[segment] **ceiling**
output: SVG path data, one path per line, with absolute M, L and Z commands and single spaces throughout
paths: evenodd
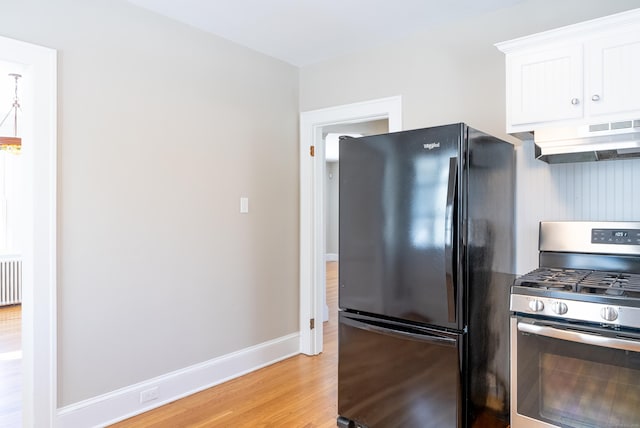
M 296 66 L 302 66 L 339 56 L 346 55 L 408 36 L 414 33 L 465 18 L 511 6 L 524 0 L 311 0 L 127 0 L 131 3 L 219 36 Z

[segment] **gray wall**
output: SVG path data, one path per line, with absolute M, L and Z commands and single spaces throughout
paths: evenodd
M 525 0 L 513 7 L 464 20 L 362 53 L 305 67 L 300 70 L 300 109 L 304 111 L 401 94 L 403 102 L 403 128 L 411 129 L 462 121 L 482 130 L 519 144 L 516 151 L 518 160 L 517 181 L 517 253 L 516 272 L 523 273 L 537 266 L 537 225 L 540 220 L 579 219 L 640 220 L 640 207 L 633 201 L 640 192 L 639 185 L 631 185 L 629 173 L 617 173 L 622 163 L 614 163 L 610 166 L 592 165 L 577 167 L 550 166 L 531 159 L 531 141 L 523 144 L 505 133 L 505 84 L 504 55 L 492 45 L 498 42 L 626 10 L 640 7 L 640 0 Z M 606 172 L 606 186 L 591 186 L 595 176 Z M 640 161 L 627 161 L 624 171 L 640 171 Z M 540 186 L 534 177 L 545 177 L 547 186 Z M 610 208 L 597 209 L 598 203 L 606 200 Z M 567 179 L 569 169 L 571 180 Z
M 135 7 L 121 0 L 31 0 L 3 3 L 0 18 L 1 35 L 58 49 L 58 371 L 59 405 L 66 405 L 298 331 L 298 70 L 289 65 Z M 250 197 L 250 214 L 239 214 L 239 196 Z

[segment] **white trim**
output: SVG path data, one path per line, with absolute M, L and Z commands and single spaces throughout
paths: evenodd
M 500 51 L 506 54 L 531 49 L 537 50 L 542 49 L 546 49 L 549 44 L 556 46 L 562 44 L 581 43 L 591 38 L 600 37 L 603 31 L 617 31 L 637 28 L 640 17 L 640 8 L 637 8 L 607 16 L 602 17 L 541 32 L 494 44 Z
M 327 262 L 331 262 L 338 261 L 338 254 L 334 253 L 329 253 L 325 254 L 325 261 Z
M 22 422 L 24 427 L 51 427 L 55 425 L 55 411 L 57 398 L 56 297 L 56 239 L 57 117 L 57 55 L 55 50 L 7 38 L 0 36 L 0 60 L 26 65 L 22 80 L 23 96 L 23 149 L 25 173 L 22 237 L 23 273 L 22 345 L 23 349 L 23 379 Z
M 145 412 L 264 367 L 298 354 L 299 348 L 299 335 L 294 333 L 198 364 L 119 389 L 112 392 L 61 408 L 58 413 L 58 427 L 103 427 Z M 154 387 L 158 387 L 158 398 L 146 403 L 140 403 L 140 392 Z
M 300 349 L 302 353 L 313 356 L 322 352 L 323 324 L 317 321 L 313 330 L 309 328 L 309 319 L 324 319 L 324 284 L 325 278 L 324 255 L 324 218 L 323 194 L 325 173 L 324 148 L 321 135 L 322 126 L 338 124 L 357 123 L 382 119 L 388 119 L 389 131 L 393 132 L 402 130 L 402 101 L 400 96 L 386 98 L 300 113 L 300 297 Z M 315 157 L 308 156 L 310 145 L 315 145 Z

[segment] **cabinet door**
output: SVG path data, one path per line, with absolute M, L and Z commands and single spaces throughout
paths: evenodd
M 592 116 L 611 114 L 630 113 L 640 110 L 640 29 L 635 29 L 594 41 L 586 45 L 585 52 L 588 67 L 587 72 L 587 90 L 585 94 L 587 106 L 587 115 Z
M 510 104 L 508 108 L 509 117 L 508 122 L 511 126 L 515 126 L 540 122 L 550 122 L 560 120 L 576 119 L 583 117 L 583 73 L 583 58 L 582 45 L 573 45 L 532 53 L 521 53 L 507 56 L 507 72 L 508 86 L 507 99 Z

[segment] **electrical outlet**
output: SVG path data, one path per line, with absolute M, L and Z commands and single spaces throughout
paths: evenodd
M 154 387 L 140 392 L 140 403 L 144 403 L 157 399 L 159 396 L 159 392 L 158 387 Z

